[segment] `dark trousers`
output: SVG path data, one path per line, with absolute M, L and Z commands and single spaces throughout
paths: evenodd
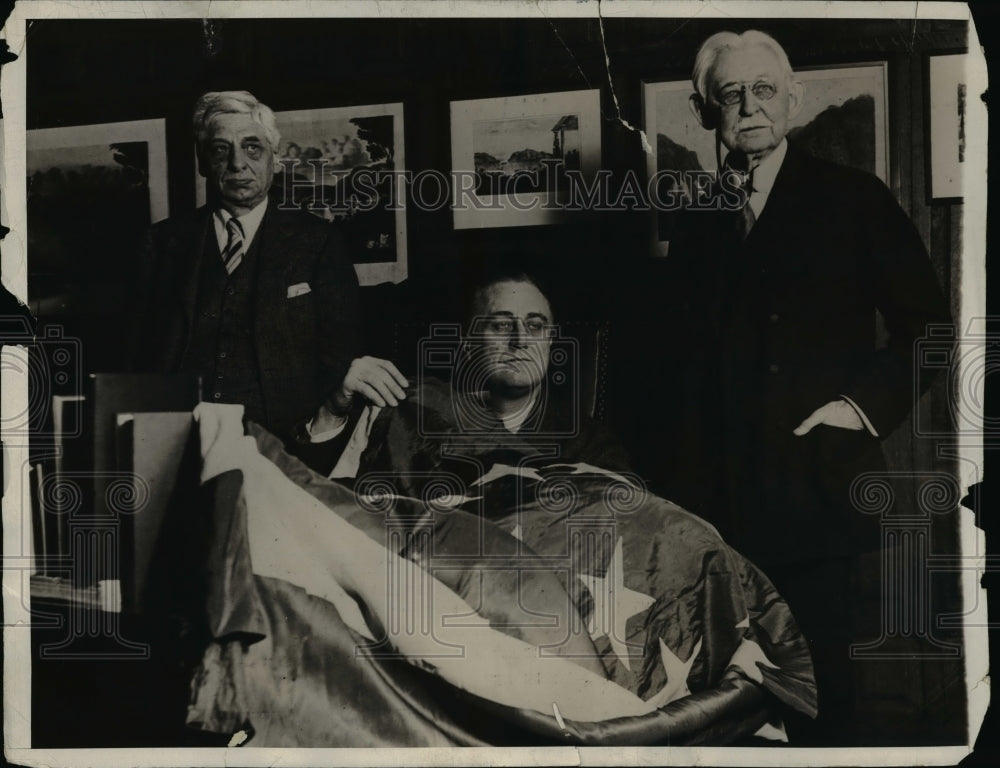
M 813 660 L 818 692 L 818 717 L 814 720 L 797 716 L 786 722 L 790 743 L 794 746 L 854 746 L 865 742 L 877 714 L 867 709 L 863 685 L 872 665 L 880 662 L 852 657 L 851 648 L 876 640 L 880 633 L 880 602 L 881 598 L 880 553 L 871 552 L 857 556 L 817 559 L 767 568 L 766 572 L 787 602 L 809 646 Z

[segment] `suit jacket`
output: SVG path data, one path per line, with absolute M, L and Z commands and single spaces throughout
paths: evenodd
M 267 428 L 287 439 L 296 423 L 310 418 L 324 399 L 338 387 L 360 346 L 358 280 L 339 234 L 333 226 L 304 212 L 280 210 L 271 200 L 256 236 L 258 270 L 252 314 L 256 360 L 263 393 Z M 139 302 L 132 358 L 134 369 L 156 372 L 178 371 L 192 334 L 201 266 L 207 238 L 215 238 L 211 209 L 203 207 L 191 214 L 162 221 L 152 228 L 142 258 L 142 277 L 137 295 Z M 309 291 L 289 298 L 289 287 L 308 283 Z
M 818 407 L 846 395 L 862 409 L 882 439 L 903 420 L 931 378 L 915 375 L 914 342 L 925 335 L 928 324 L 950 322 L 949 310 L 918 233 L 887 188 L 874 176 L 808 156 L 790 145 L 766 205 L 745 242 L 740 243 L 734 212 L 686 212 L 670 250 L 675 330 L 670 363 L 682 371 L 670 423 L 675 438 L 691 451 L 676 473 L 688 486 L 678 499 L 713 519 L 736 546 L 762 562 L 878 547 L 878 536 L 851 504 L 850 485 L 859 473 L 885 467 L 878 439 L 868 433 L 821 426 L 802 438 L 791 431 Z M 881 312 L 890 335 L 888 347 L 876 350 L 875 309 Z

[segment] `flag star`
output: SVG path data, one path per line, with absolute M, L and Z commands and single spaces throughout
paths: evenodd
M 694 647 L 687 661 L 681 661 L 679 657 L 671 651 L 668 645 L 660 637 L 659 642 L 661 658 L 667 678 L 663 688 L 655 695 L 648 700 L 650 704 L 660 707 L 691 694 L 690 690 L 687 684 L 687 680 L 694 662 L 700 651 L 702 643 L 700 638 Z
M 763 683 L 763 676 L 759 666 L 765 666 L 773 669 L 778 667 L 769 660 L 761 647 L 756 641 L 744 638 L 729 662 L 729 666 L 737 666 L 746 673 L 748 677 L 758 683 Z
M 517 466 L 512 466 L 498 463 L 493 465 L 488 472 L 471 483 L 472 487 L 486 484 L 494 481 L 500 478 L 512 475 L 522 477 L 527 479 L 540 481 L 543 479 L 538 470 L 531 467 Z
M 522 529 L 520 524 L 516 524 L 511 533 L 513 537 L 523 542 L 523 534 Z
M 626 668 L 630 670 L 630 663 L 626 639 L 626 625 L 629 619 L 649 609 L 656 600 L 650 596 L 624 587 L 623 539 L 619 536 L 612 559 L 608 565 L 603 577 L 586 574 L 578 576 L 589 591 L 593 599 L 593 606 L 588 623 L 588 631 L 593 639 L 606 635 L 610 642 L 612 649 Z

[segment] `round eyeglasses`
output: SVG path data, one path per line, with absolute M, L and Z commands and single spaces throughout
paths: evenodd
M 720 91 L 716 97 L 719 103 L 724 106 L 733 106 L 740 103 L 744 98 L 748 89 L 758 101 L 767 101 L 774 97 L 777 91 L 776 85 L 767 81 L 757 81 L 748 87 L 746 83 L 738 86 L 730 86 Z
M 493 317 L 485 319 L 484 330 L 490 333 L 500 335 L 511 335 L 521 327 L 529 337 L 538 338 L 543 337 L 550 326 L 541 319 L 532 317 L 526 319 L 502 316 L 504 317 Z

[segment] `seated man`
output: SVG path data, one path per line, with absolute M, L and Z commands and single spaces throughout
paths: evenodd
M 312 443 L 341 439 L 349 425 L 353 430 L 328 476 L 343 480 L 375 472 L 395 471 L 405 475 L 406 490 L 419 496 L 412 471 L 417 468 L 426 479 L 445 469 L 464 477 L 479 464 L 523 462 L 533 456 L 572 463 L 582 461 L 615 471 L 628 469 L 624 448 L 603 427 L 581 411 L 577 398 L 566 392 L 578 384 L 564 379 L 555 387 L 548 376 L 553 342 L 566 344 L 565 355 L 573 355 L 572 343 L 560 338 L 550 303 L 536 280 L 523 272 L 495 272 L 475 285 L 465 311 L 464 341 L 444 354 L 456 353 L 451 385 L 425 376 L 413 389 L 390 361 L 367 358 L 354 362 L 337 397 L 322 408 L 307 430 Z M 406 398 L 407 391 L 417 399 L 405 412 L 412 418 L 419 408 L 421 424 L 409 423 L 403 414 L 383 412 L 384 408 L 396 406 Z M 415 442 L 400 450 L 407 429 L 413 427 Z M 362 409 L 352 408 L 358 395 L 371 402 Z M 448 455 L 457 451 L 463 458 Z
M 725 544 L 709 524 L 645 490 L 625 469 L 621 451 L 594 423 L 558 406 L 545 375 L 553 342 L 551 306 L 536 284 L 520 275 L 486 282 L 472 295 L 473 319 L 458 346 L 452 385 L 426 380 L 412 388 L 381 360 L 366 363 L 386 373 L 374 389 L 383 403 L 365 406 L 332 475 L 356 479 L 354 490 L 310 470 L 255 424 L 245 438 L 238 415 L 201 408 L 202 481 L 215 484 L 212 557 L 208 565 L 207 648 L 192 682 L 188 724 L 214 733 L 251 735 L 253 746 L 425 746 L 503 744 L 723 744 L 755 735 L 781 736 L 779 718 L 792 712 L 815 716 L 815 691 L 808 651 L 787 606 L 762 573 Z M 309 426 L 312 436 L 347 430 L 351 420 L 330 408 Z M 341 403 L 361 393 L 347 382 Z

